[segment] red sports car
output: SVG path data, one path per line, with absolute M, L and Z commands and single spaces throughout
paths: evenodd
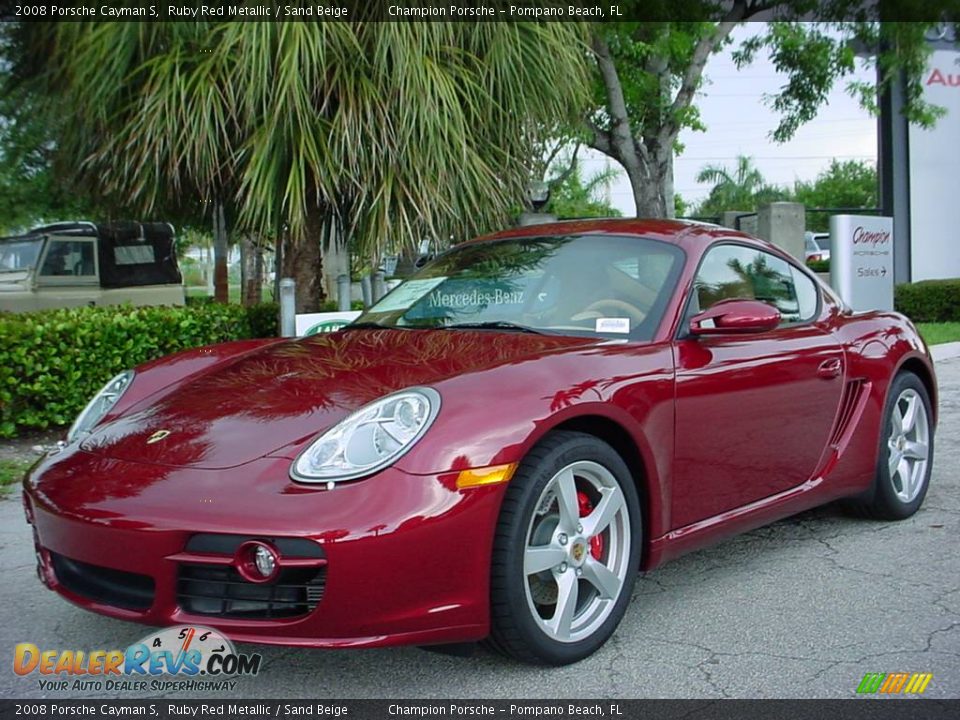
M 450 643 L 482 640 L 520 660 L 550 664 L 573 663 L 600 648 L 626 612 L 637 572 L 722 538 L 839 498 L 872 517 L 896 520 L 914 514 L 926 495 L 933 456 L 937 385 L 929 353 L 910 321 L 894 312 L 854 313 L 798 261 L 770 245 L 729 229 L 670 221 L 619 220 L 563 223 L 514 229 L 459 245 L 428 264 L 340 332 L 301 339 L 243 341 L 183 352 L 113 378 L 77 419 L 62 450 L 41 462 L 25 480 L 24 500 L 44 584 L 81 607 L 120 618 L 158 624 L 203 622 L 239 640 L 322 647 Z

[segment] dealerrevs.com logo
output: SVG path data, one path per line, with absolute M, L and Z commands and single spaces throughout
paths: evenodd
M 14 651 L 13 670 L 19 676 L 38 676 L 39 689 L 49 691 L 82 690 L 97 692 L 114 691 L 158 692 L 176 690 L 215 691 L 233 691 L 237 684 L 236 676 L 252 676 L 259 672 L 262 655 L 237 653 L 231 641 L 215 629 L 194 625 L 172 626 L 150 635 L 122 650 L 76 650 L 40 649 L 37 645 L 27 642 L 17 644 Z

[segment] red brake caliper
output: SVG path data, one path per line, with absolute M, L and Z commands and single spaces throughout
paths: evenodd
M 601 560 L 603 555 L 604 541 L 601 534 L 597 534 L 589 539 L 590 549 L 590 553 L 595 560 Z M 593 509 L 593 505 L 584 491 L 578 490 L 577 492 L 579 516 L 584 517 L 588 516 Z

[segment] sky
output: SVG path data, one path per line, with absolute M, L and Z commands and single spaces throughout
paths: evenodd
M 751 66 L 738 71 L 730 54 L 746 38 L 762 29 L 758 23 L 738 27 L 733 34 L 734 42 L 708 62 L 705 74 L 707 79 L 697 101 L 707 132 L 682 131 L 680 138 L 685 150 L 675 160 L 675 190 L 689 203 L 699 202 L 709 193 L 710 185 L 697 183 L 696 176 L 705 165 L 720 165 L 734 169 L 737 155 L 751 156 L 767 181 L 774 184 L 792 186 L 795 180 L 811 180 L 828 167 L 832 159 L 875 161 L 877 153 L 876 120 L 844 91 L 850 79 L 873 80 L 874 71 L 863 68 L 837 84 L 816 118 L 800 128 L 792 140 L 782 144 L 775 143 L 769 136 L 777 124 L 777 114 L 763 103 L 763 95 L 774 93 L 785 83 L 785 76 L 778 74 L 767 59 L 759 56 Z M 629 184 L 622 172 L 609 191 L 609 201 L 625 215 L 634 215 L 635 209 Z M 582 156 L 584 177 L 589 177 L 604 168 L 608 161 L 603 155 L 591 151 Z

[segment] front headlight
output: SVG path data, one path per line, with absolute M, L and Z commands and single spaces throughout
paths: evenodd
M 127 370 L 112 378 L 92 399 L 76 419 L 67 434 L 67 442 L 72 443 L 89 435 L 93 429 L 115 404 L 132 382 L 135 374 L 133 370 Z
M 297 457 L 291 468 L 291 477 L 300 482 L 333 482 L 353 479 L 371 474 L 393 463 L 411 448 L 428 429 L 436 417 L 440 406 L 440 395 L 432 388 L 411 388 L 377 400 L 358 410 L 320 436 Z

